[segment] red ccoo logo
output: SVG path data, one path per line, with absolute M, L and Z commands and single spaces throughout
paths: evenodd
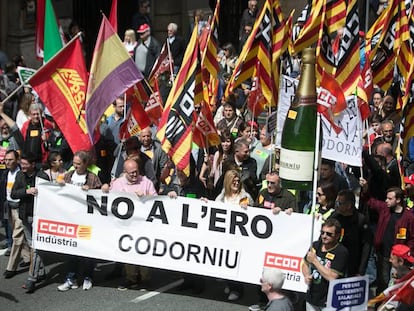
M 79 238 L 90 239 L 91 233 L 91 226 L 86 226 L 75 224 L 39 219 L 38 224 L 38 233 L 49 234 L 57 236 L 61 236 L 71 238 Z
M 264 266 L 267 267 L 278 268 L 284 270 L 288 270 L 296 272 L 300 272 L 302 258 L 298 257 L 290 256 L 282 254 L 279 254 L 267 252 L 265 254 Z

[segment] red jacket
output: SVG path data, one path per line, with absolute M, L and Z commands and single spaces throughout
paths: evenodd
M 395 225 L 394 240 L 394 244 L 404 244 L 410 247 L 412 253 L 414 250 L 414 214 L 406 209 L 404 209 L 402 216 L 398 219 Z M 390 209 L 384 201 L 378 200 L 374 198 L 370 198 L 367 203 L 368 203 L 369 207 L 377 212 L 379 217 L 377 225 L 376 233 L 374 239 L 374 245 L 377 250 L 381 247 L 383 239 L 384 234 L 388 223 L 390 219 L 391 215 Z

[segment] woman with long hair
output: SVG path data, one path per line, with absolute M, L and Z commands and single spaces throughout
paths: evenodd
M 324 222 L 335 210 L 335 202 L 337 195 L 338 191 L 335 184 L 329 182 L 320 184 L 317 188 L 317 203 L 313 212 L 317 216 L 318 218 L 321 217 Z M 309 206 L 308 209 L 305 213 L 310 214 L 312 211 Z
M 214 186 L 216 186 L 218 181 L 220 177 L 223 173 L 223 162 L 233 153 L 234 141 L 233 137 L 229 131 L 224 131 L 220 136 L 221 140 L 221 144 L 219 145 L 217 150 L 214 155 L 212 167 L 210 173 L 210 177 L 213 177 L 214 182 Z
M 34 97 L 32 93 L 24 93 L 21 97 L 19 101 L 19 109 L 17 113 L 16 119 L 16 123 L 19 128 L 20 129 L 21 129 L 23 125 L 29 118 L 29 108 L 32 103 L 34 103 Z
M 249 193 L 244 190 L 243 185 L 240 174 L 237 170 L 231 169 L 226 172 L 224 176 L 223 189 L 221 193 L 217 197 L 215 201 L 225 203 L 236 204 L 245 209 L 249 206 L 252 206 L 254 202 L 252 198 Z M 242 296 L 243 292 L 243 284 L 236 282 L 228 282 L 224 290 L 225 294 L 228 294 L 228 300 L 232 301 L 237 300 Z
M 241 182 L 241 178 L 240 173 L 236 170 L 231 169 L 226 172 L 224 177 L 223 188 L 222 192 L 217 196 L 215 201 L 226 203 L 237 204 L 246 209 L 248 205 L 252 206 L 254 202 L 251 196 L 248 192 L 244 190 L 243 183 Z

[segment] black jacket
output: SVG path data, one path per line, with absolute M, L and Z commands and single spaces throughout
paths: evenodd
M 26 190 L 31 187 L 35 187 L 35 182 L 36 176 L 49 181 L 49 176 L 42 171 L 37 171 L 32 175 L 30 176 L 23 172 L 24 171 L 19 171 L 16 176 L 15 182 L 12 189 L 11 194 L 11 199 L 20 199 L 19 206 L 19 217 L 25 222 L 27 222 L 29 217 L 33 216 L 34 200 L 34 196 L 26 193 Z

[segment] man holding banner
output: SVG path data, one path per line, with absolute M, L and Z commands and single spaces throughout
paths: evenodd
M 339 241 L 341 233 L 341 224 L 335 219 L 328 219 L 322 226 L 320 239 L 313 243 L 312 247 L 308 252 L 305 258 L 305 261 L 302 266 L 302 271 L 306 282 L 309 286 L 306 297 L 306 311 L 321 311 L 325 310 L 326 305 L 329 282 L 330 281 L 344 276 L 347 269 L 348 251 Z
M 137 160 L 132 159 L 128 159 L 124 162 L 123 169 L 123 175 L 113 181 L 110 189 L 111 191 L 126 192 L 134 192 L 138 197 L 151 195 L 152 196 L 157 195 L 154 185 L 151 180 L 141 174 Z M 148 284 L 150 281 L 150 272 L 149 268 L 128 264 L 125 265 L 126 278 L 122 284 L 118 286 L 118 290 L 127 290 L 127 289 L 137 285 L 140 280 L 143 284 Z M 104 192 L 109 192 L 109 186 L 106 184 L 101 187 Z

